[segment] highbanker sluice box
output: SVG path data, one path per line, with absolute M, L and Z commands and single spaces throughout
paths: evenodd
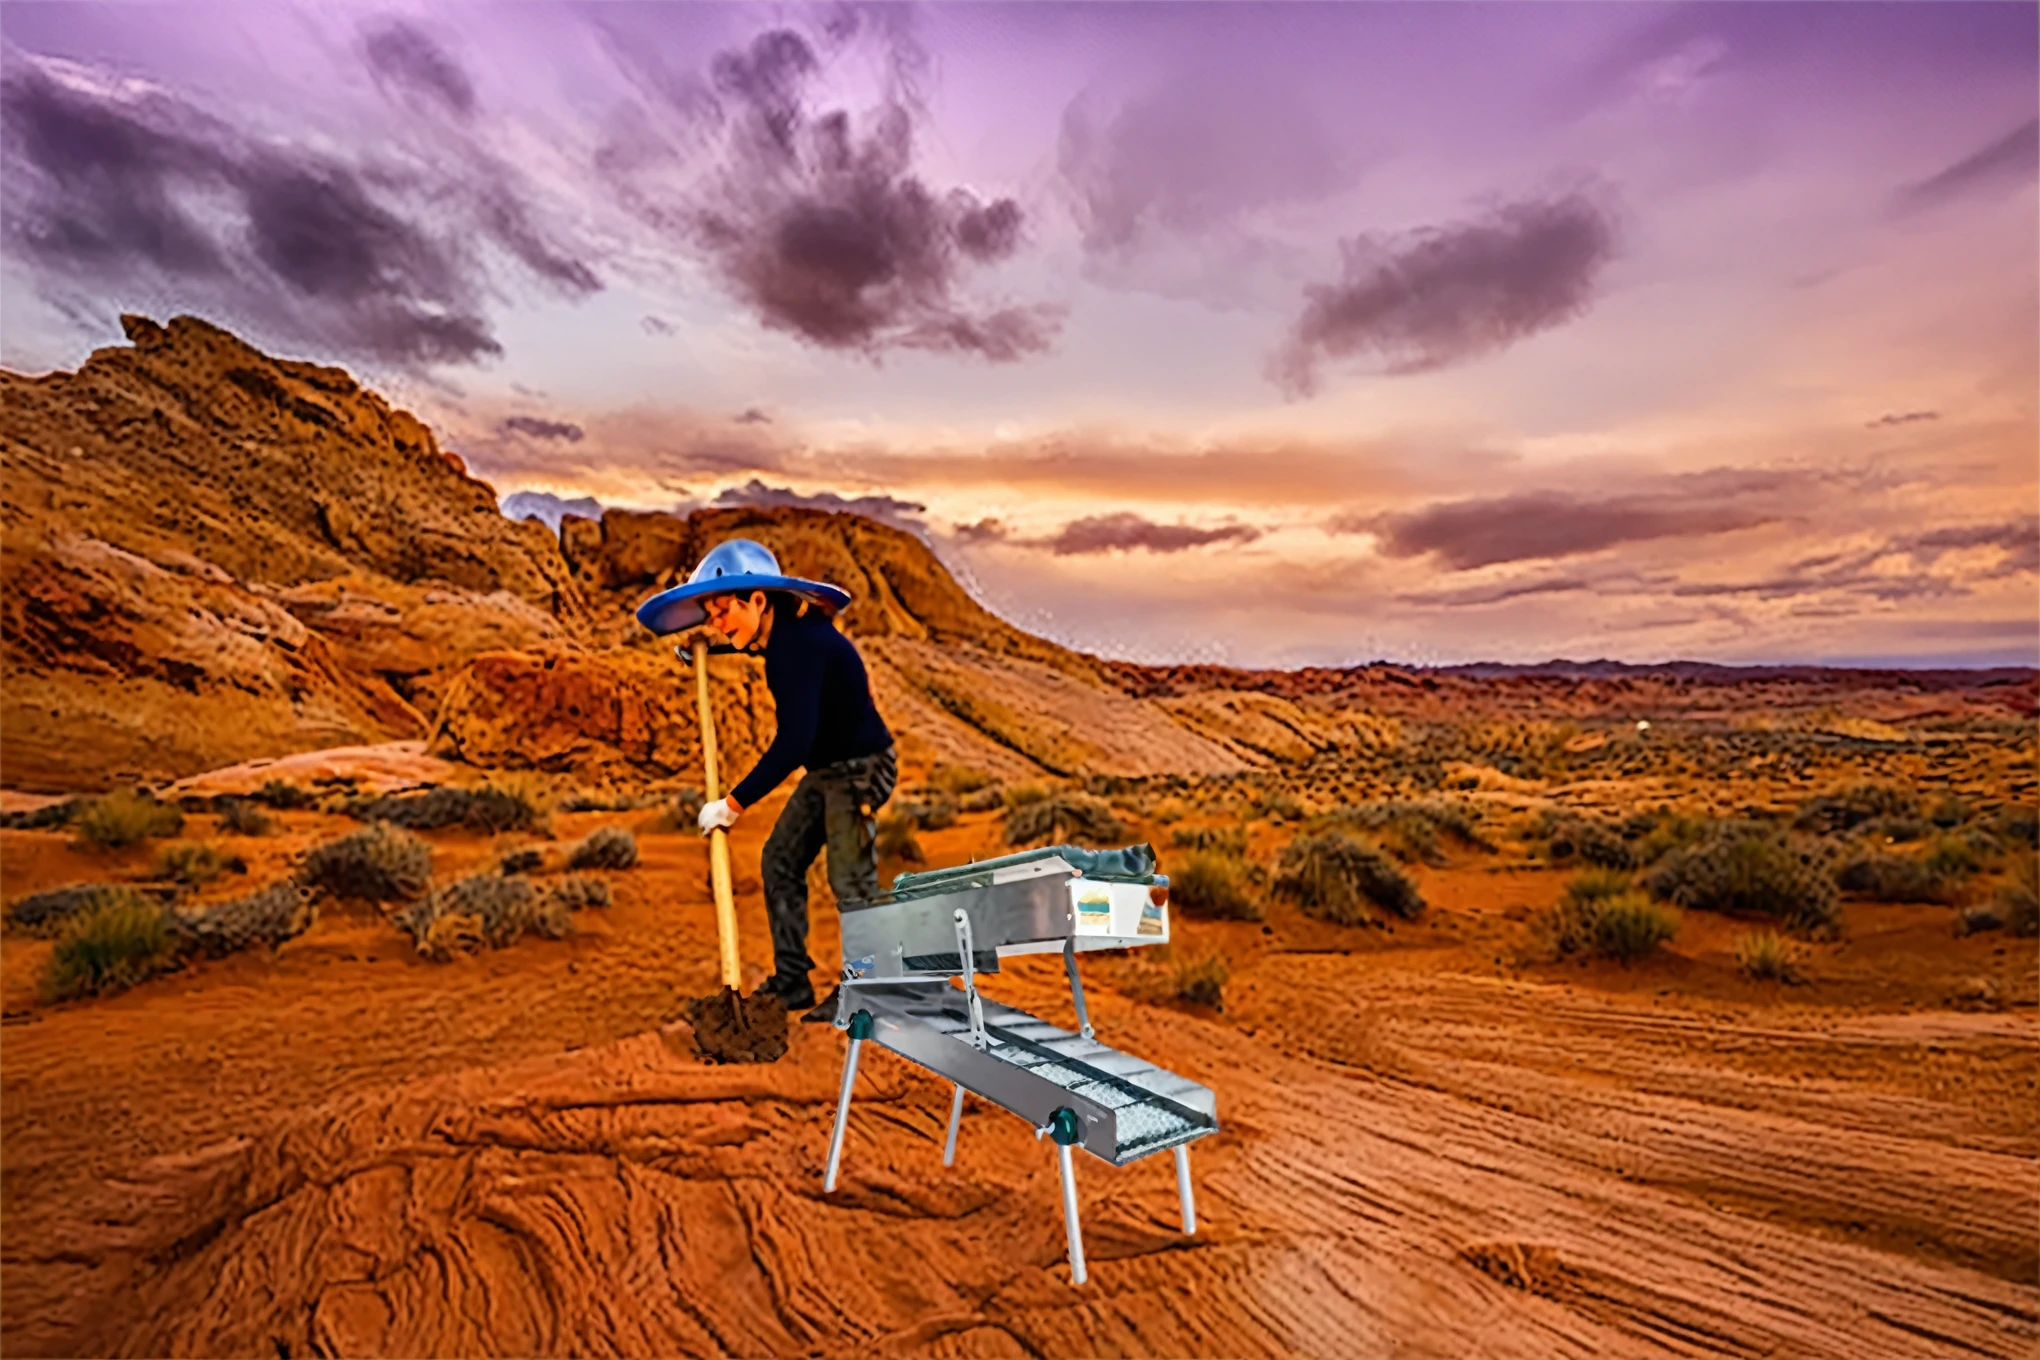
M 892 890 L 872 900 L 842 902 L 843 975 L 835 1022 L 850 1038 L 825 1175 L 825 1193 L 835 1187 L 861 1043 L 870 1039 L 955 1084 L 943 1164 L 952 1166 L 966 1091 L 1012 1112 L 1057 1145 L 1072 1280 L 1086 1281 L 1071 1150 L 1076 1145 L 1119 1167 L 1168 1149 L 1174 1154 L 1184 1233 L 1196 1230 L 1187 1144 L 1218 1131 L 1214 1095 L 1209 1089 L 1095 1040 L 1075 959 L 1081 951 L 1168 943 L 1168 880 L 1157 873 L 1153 849 L 1144 844 L 1106 852 L 1062 845 L 896 878 Z M 981 996 L 975 982 L 979 973 L 998 973 L 1004 956 L 1062 952 L 1080 1029 L 1075 1034 Z

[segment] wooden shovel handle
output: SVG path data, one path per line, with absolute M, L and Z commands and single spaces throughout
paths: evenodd
M 710 868 L 715 902 L 722 980 L 725 987 L 735 989 L 742 986 L 728 840 L 725 829 L 718 827 L 710 833 Z M 706 639 L 698 637 L 693 642 L 693 665 L 697 680 L 697 704 L 704 760 L 704 795 L 709 802 L 720 797 L 715 730 L 710 700 Z

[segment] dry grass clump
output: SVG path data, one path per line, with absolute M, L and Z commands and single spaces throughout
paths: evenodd
M 528 930 L 551 938 L 562 938 L 571 928 L 570 908 L 555 894 L 541 895 L 527 878 L 486 874 L 472 876 L 433 891 L 429 896 L 391 918 L 411 934 L 420 953 L 436 962 L 445 962 L 460 954 L 508 945 Z
M 955 796 L 938 788 L 926 788 L 916 792 L 914 796 L 896 800 L 892 805 L 893 814 L 904 819 L 917 830 L 940 830 L 954 825 L 958 818 L 959 806 Z
M 177 965 L 177 950 L 165 908 L 131 891 L 114 890 L 67 920 L 43 974 L 43 991 L 51 1001 L 121 991 Z
M 1010 800 L 1004 830 L 1007 843 L 1013 846 L 1037 844 L 1080 844 L 1099 849 L 1127 834 L 1104 800 L 1085 794 L 1058 791 L 1044 792 L 1017 802 Z
M 175 882 L 187 888 L 200 887 L 229 872 L 247 873 L 246 863 L 237 856 L 228 856 L 210 844 L 187 842 L 163 847 L 157 854 L 153 874 L 159 880 Z
M 1240 856 L 1212 851 L 1195 851 L 1169 870 L 1169 901 L 1188 915 L 1207 918 L 1258 921 L 1264 919 L 1265 912 L 1253 893 L 1253 868 Z
M 1176 997 L 1194 1004 L 1222 1008 L 1224 987 L 1230 976 L 1228 963 L 1223 954 L 1214 952 L 1193 960 L 1182 960 L 1176 964 L 1171 982 L 1172 992 Z
M 915 825 L 909 817 L 896 814 L 885 817 L 879 822 L 874 850 L 878 856 L 907 863 L 920 864 L 925 862 L 924 853 L 915 835 Z
M 174 896 L 174 890 L 156 894 L 144 894 L 130 886 L 109 884 L 81 884 L 57 888 L 23 898 L 10 905 L 7 910 L 8 920 L 34 935 L 46 937 L 60 933 L 73 918 L 101 905 L 144 896 L 163 897 Z
M 1755 980 L 1776 981 L 1791 984 L 1804 981 L 1799 969 L 1796 948 L 1774 930 L 1742 934 L 1736 941 L 1737 966 L 1743 974 Z
M 1993 904 L 2006 929 L 2024 939 L 2040 934 L 2040 856 L 2020 855 L 2007 881 L 1998 888 Z
M 1243 858 L 1247 849 L 1247 838 L 1244 828 L 1237 827 L 1223 828 L 1198 827 L 1194 828 L 1179 828 L 1171 832 L 1170 843 L 1173 848 L 1197 851 L 1206 851 Z
M 544 866 L 544 854 L 539 848 L 526 846 L 505 852 L 498 859 L 498 872 L 503 875 L 527 874 L 539 872 Z
M 174 933 L 186 944 L 217 958 L 259 943 L 274 947 L 308 929 L 317 916 L 315 899 L 300 881 L 289 877 L 245 897 L 189 913 L 172 913 L 168 920 Z
M 1153 820 L 1165 824 L 1171 824 L 1181 820 L 1190 814 L 1190 805 L 1181 797 L 1169 796 L 1161 799 L 1154 804 L 1150 813 Z
M 274 834 L 277 829 L 275 821 L 253 800 L 242 798 L 225 798 L 216 803 L 216 814 L 220 831 L 225 834 L 258 837 Z
M 1298 836 L 1282 851 L 1275 892 L 1296 902 L 1307 913 L 1342 925 L 1367 924 L 1369 903 L 1404 919 L 1415 919 L 1425 907 L 1416 885 L 1379 846 L 1337 830 Z
M 1676 933 L 1678 923 L 1673 914 L 1633 887 L 1628 874 L 1602 868 L 1585 872 L 1573 878 L 1561 900 L 1536 918 L 1535 931 L 1555 955 L 1608 958 L 1627 963 L 1654 953 Z
M 420 837 L 386 822 L 375 822 L 366 828 L 315 848 L 308 856 L 299 876 L 308 887 L 337 897 L 381 901 L 411 900 L 425 894 L 431 881 L 432 851 Z
M 591 908 L 610 908 L 613 899 L 610 885 L 606 880 L 584 875 L 571 875 L 562 878 L 549 889 L 551 897 L 569 911 Z
M 1638 856 L 1617 825 L 1598 818 L 1590 818 L 1574 813 L 1546 809 L 1534 818 L 1525 831 L 1525 839 L 1540 845 L 1543 856 L 1554 864 L 1581 863 L 1627 871 L 1638 867 Z
M 932 771 L 928 783 L 958 799 L 986 790 L 996 782 L 990 774 L 976 767 L 939 765 Z
M 1403 863 L 1423 862 L 1438 867 L 1446 862 L 1440 838 L 1441 833 L 1470 848 L 1490 852 L 1496 848 L 1480 833 L 1476 813 L 1461 800 L 1430 799 L 1409 801 L 1377 801 L 1339 806 L 1311 821 L 1311 830 L 1341 827 L 1368 834 Z
M 602 869 L 626 870 L 637 866 L 639 854 L 635 838 L 630 831 L 622 827 L 606 826 L 591 832 L 568 856 L 567 867 L 571 870 Z
M 1812 799 L 1801 806 L 1794 820 L 1794 829 L 1812 834 L 1832 834 L 1853 830 L 1875 818 L 1918 818 L 1920 810 L 1918 799 L 1912 792 L 1891 784 L 1872 782 L 1858 782 Z
M 1713 911 L 1728 915 L 1769 917 L 1805 933 L 1831 934 L 1839 930 L 1840 912 L 1834 848 L 1824 841 L 1793 835 L 1762 823 L 1737 821 L 1718 824 L 1704 841 L 1673 853 L 1648 876 L 1651 894 L 1685 908 Z
M 72 818 L 72 824 L 82 845 L 104 850 L 121 849 L 151 838 L 168 838 L 182 832 L 184 817 L 179 809 L 132 790 L 118 790 L 102 797 L 87 801 Z
M 348 801 L 344 810 L 357 820 L 388 823 L 417 832 L 461 826 L 486 834 L 538 828 L 545 819 L 545 808 L 534 786 L 504 779 L 473 789 L 444 787 L 417 794 L 392 794 Z

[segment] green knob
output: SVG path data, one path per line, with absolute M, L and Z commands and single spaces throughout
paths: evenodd
M 1051 1135 L 1056 1143 L 1064 1145 L 1075 1145 L 1080 1139 L 1080 1127 L 1076 1113 L 1068 1107 L 1060 1107 L 1052 1115 L 1050 1121 Z
M 865 1040 L 870 1038 L 873 1032 L 873 1019 L 867 1010 L 860 1009 L 851 1016 L 848 1027 L 849 1037 L 853 1040 Z

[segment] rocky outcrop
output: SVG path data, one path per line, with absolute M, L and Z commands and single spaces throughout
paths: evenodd
M 577 618 L 583 606 L 552 537 L 542 526 L 501 517 L 492 488 L 466 475 L 419 420 L 392 407 L 339 369 L 269 357 L 220 328 L 183 316 L 164 326 L 133 315 L 122 319 L 133 345 L 99 350 L 75 372 L 32 377 L 0 371 L 0 435 L 7 471 L 0 516 L 11 534 L 50 520 L 151 558 L 166 550 L 188 552 L 242 580 L 288 586 L 363 569 L 400 582 L 440 581 L 474 593 L 506 591 L 561 617 Z

